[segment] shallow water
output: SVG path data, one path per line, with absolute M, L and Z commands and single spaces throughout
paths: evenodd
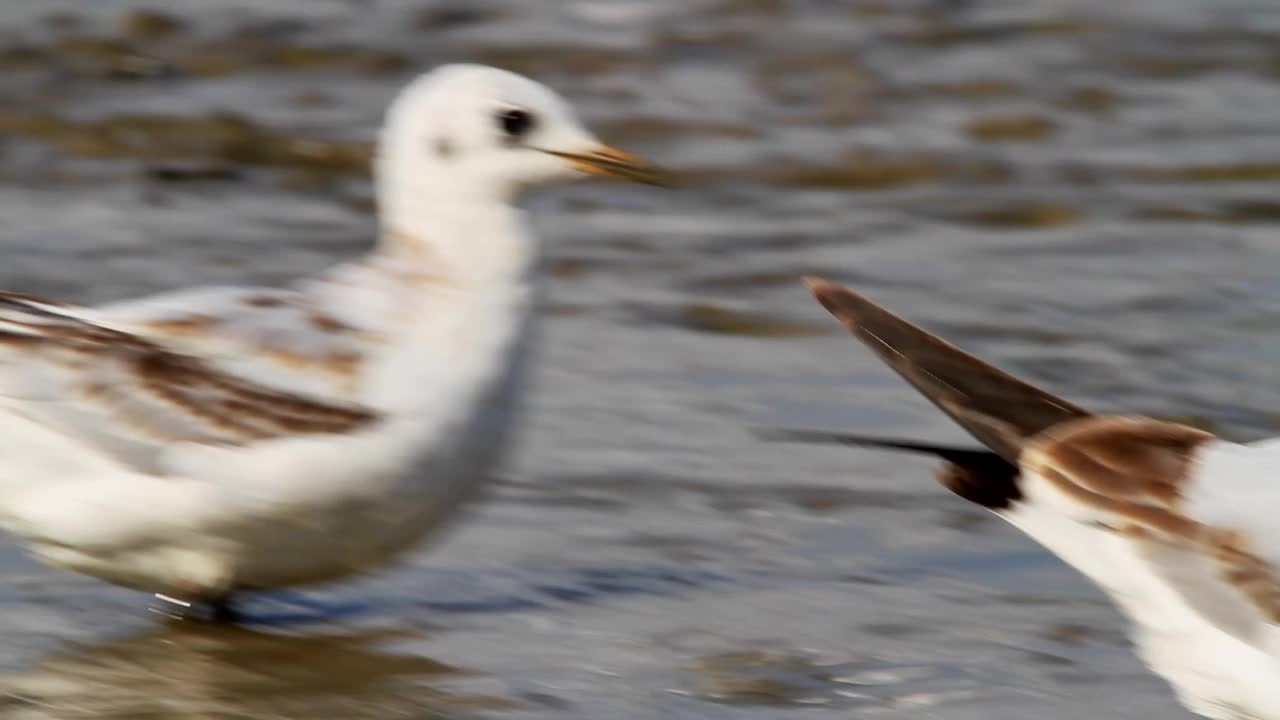
M 779 424 L 867 430 L 949 441 L 963 437 L 835 327 L 795 281 L 801 273 L 828 273 L 1014 371 L 1091 407 L 1180 416 L 1244 440 L 1271 434 L 1280 420 L 1280 244 L 1278 240 L 1280 11 L 1267 3 L 1174 1 L 968 2 L 717 0 L 422 3 L 395 1 L 170 1 L 166 16 L 126 15 L 141 3 L 8 0 L 0 10 L 1 286 L 92 302 L 194 283 L 279 282 L 362 250 L 373 229 L 362 159 L 385 102 L 416 69 L 451 60 L 491 61 L 534 74 L 568 94 L 605 138 L 679 169 L 689 181 L 679 193 L 601 183 L 548 192 L 531 203 L 548 246 L 547 329 L 526 429 L 504 485 L 446 542 L 370 579 L 308 594 L 335 618 L 322 623 L 225 630 L 164 621 L 142 596 L 33 564 L 13 544 L 0 547 L 0 668 L 5 718 L 839 718 L 884 715 L 913 718 L 1187 717 L 1129 652 L 1121 621 L 1094 589 L 1018 534 L 935 487 L 929 463 L 845 449 L 760 444 L 751 428 Z M 284 622 L 300 607 L 262 599 L 254 612 Z

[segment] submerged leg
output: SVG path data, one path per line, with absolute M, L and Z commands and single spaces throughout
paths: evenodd
M 244 617 L 236 608 L 233 595 L 225 595 L 212 601 L 209 605 L 209 618 L 211 622 L 218 623 L 235 623 L 240 621 Z
M 151 610 L 175 620 L 202 621 L 217 623 L 235 623 L 243 621 L 244 616 L 237 608 L 232 595 L 228 594 L 209 601 L 190 601 L 157 592 L 154 596 L 156 602 L 152 605 Z
M 243 590 L 202 601 L 189 601 L 173 596 L 156 594 L 151 610 L 175 620 L 204 622 L 220 624 L 279 626 L 332 621 L 369 612 L 372 606 L 361 602 L 330 602 L 287 591 L 253 592 L 247 596 Z

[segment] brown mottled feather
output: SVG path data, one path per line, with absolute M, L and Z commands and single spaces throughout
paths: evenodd
M 32 293 L 13 291 L 0 291 L 0 297 L 8 299 L 57 307 L 67 307 L 68 303 Z
M 242 300 L 242 304 L 246 307 L 261 309 L 278 307 L 287 304 L 285 300 L 278 296 L 265 294 L 263 295 L 254 295 L 246 297 Z
M 10 295 L 0 295 L 0 346 L 74 370 L 80 356 L 100 367 L 111 364 L 123 369 L 135 384 L 130 392 L 140 393 L 167 405 L 208 430 L 187 440 L 242 444 L 283 436 L 353 432 L 376 420 L 376 414 L 362 407 L 325 401 L 264 386 L 218 370 L 195 357 L 173 352 L 150 340 L 83 320 L 69 313 L 52 311 L 32 301 Z M 85 399 L 110 407 L 120 392 L 111 386 L 89 383 L 80 389 Z M 352 362 L 345 357 L 327 361 L 345 370 Z M 132 424 L 144 430 L 145 422 L 137 421 Z
M 1280 623 L 1280 572 L 1251 547 L 1247 535 L 1235 529 L 1206 525 L 1182 511 L 1181 502 L 1187 485 L 1194 477 L 1197 450 L 1214 439 L 1214 435 L 1192 427 L 1147 418 L 1109 417 L 1072 422 L 1046 433 L 1028 447 L 1023 468 L 1042 477 L 1055 489 L 1083 506 L 1106 514 L 1123 524 L 1126 533 L 1145 541 L 1166 543 L 1198 552 L 1214 560 L 1220 579 L 1234 588 L 1271 623 Z
M 1103 496 L 1111 500 L 1128 500 L 1174 508 L 1192 471 L 1196 448 L 1213 439 L 1211 434 L 1193 427 L 1141 417 L 1112 417 L 1091 418 L 1065 423 L 1038 437 L 1027 448 L 1022 464 L 1024 468 L 1064 478 L 1058 486 L 1065 492 L 1074 492 L 1067 483 L 1084 493 Z
M 1219 531 L 1212 533 L 1206 544 L 1211 557 L 1216 561 L 1220 577 L 1239 591 L 1274 624 L 1280 624 L 1280 575 L 1275 568 L 1248 549 L 1247 541 L 1239 533 Z
M 156 320 L 145 323 L 147 328 L 168 335 L 189 337 L 206 335 L 218 324 L 219 320 L 215 317 L 197 314 L 187 314 L 176 317 Z

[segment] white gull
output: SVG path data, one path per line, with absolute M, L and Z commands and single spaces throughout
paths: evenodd
M 389 108 L 374 165 L 381 236 L 371 254 L 284 289 L 203 288 L 89 308 L 13 293 L 0 294 L 0 521 L 47 562 L 124 586 L 216 605 L 233 593 L 334 580 L 379 566 L 444 526 L 493 473 L 512 427 L 533 324 L 536 242 L 515 202 L 524 189 L 594 174 L 658 183 L 659 173 L 633 156 L 605 146 L 582 126 L 564 100 L 531 79 L 475 64 L 438 67 L 410 84 Z

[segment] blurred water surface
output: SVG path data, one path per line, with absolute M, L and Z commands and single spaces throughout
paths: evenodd
M 197 283 L 280 282 L 363 250 L 375 229 L 365 168 L 373 130 L 394 91 L 421 68 L 458 59 L 498 64 L 533 75 L 569 95 L 603 137 L 683 171 L 689 182 L 678 193 L 602 183 L 547 192 L 530 203 L 548 247 L 547 329 L 526 430 L 505 484 L 448 541 L 370 579 L 309 595 L 344 612 L 322 625 L 223 630 L 163 622 L 141 596 L 33 564 L 11 543 L 0 548 L 0 680 L 5 718 L 776 718 L 1114 718 L 1185 717 L 1166 688 L 1130 656 L 1122 622 L 1095 590 L 1021 536 L 933 485 L 929 463 L 843 449 L 761 445 L 749 429 L 771 424 L 850 428 L 950 441 L 962 436 L 831 324 L 796 281 L 804 272 L 833 275 L 1003 366 L 1092 407 L 1179 416 L 1244 440 L 1269 435 L 1280 422 L 1280 199 L 1280 5 L 1230 1 L 587 0 L 482 2 L 173 0 L 162 5 L 114 0 L 10 0 L 0 7 L 0 286 L 92 302 Z M 264 618 L 293 612 L 263 599 Z

